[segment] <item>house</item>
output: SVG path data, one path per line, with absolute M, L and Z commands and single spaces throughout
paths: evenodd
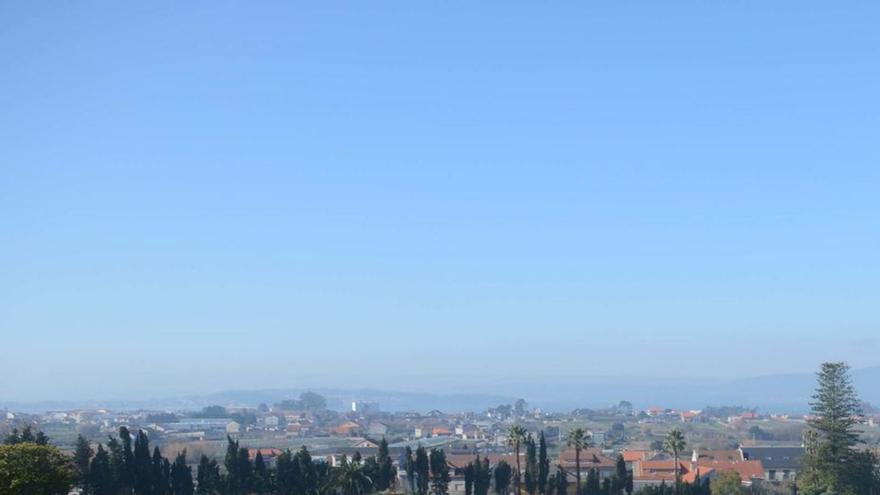
M 682 422 L 692 422 L 698 419 L 702 411 L 696 411 L 692 410 L 690 411 L 684 411 L 680 413 L 680 417 Z
M 667 458 L 662 460 L 642 460 L 633 462 L 633 488 L 638 491 L 646 487 L 664 484 L 668 485 L 675 482 L 675 461 Z M 682 481 L 686 483 L 704 483 L 714 478 L 718 472 L 713 468 L 697 466 L 687 462 L 679 461 L 678 471 Z
M 580 451 L 580 468 L 582 476 L 591 469 L 596 469 L 599 475 L 600 480 L 615 474 L 616 470 L 616 460 L 604 455 L 599 449 L 593 448 L 589 448 Z M 575 449 L 568 449 L 560 453 L 559 460 L 559 464 L 566 472 L 572 481 L 576 479 L 577 464 L 576 453 Z
M 260 453 L 266 466 L 272 468 L 277 462 L 277 458 L 284 452 L 280 449 L 274 448 L 262 448 L 260 449 L 248 449 L 248 456 L 250 461 L 252 462 L 256 459 L 257 453 Z
M 767 481 L 789 481 L 794 480 L 797 474 L 802 469 L 805 452 L 805 447 L 741 447 L 739 450 L 743 459 L 759 461 L 762 463 L 764 471 L 764 479 Z
M 731 423 L 743 421 L 751 421 L 758 420 L 759 416 L 757 412 L 753 411 L 747 411 L 737 416 L 732 416 L 728 417 L 728 423 Z
M 457 425 L 455 428 L 455 436 L 464 440 L 473 439 L 483 438 L 484 436 L 476 426 L 472 424 L 466 424 L 462 425 Z
M 378 444 L 366 439 L 360 439 L 353 444 L 350 448 L 359 449 L 378 449 Z
M 737 462 L 745 460 L 740 450 L 698 450 L 694 449 L 692 452 L 691 461 L 698 464 L 705 461 L 716 461 Z
M 235 421 L 231 421 L 226 424 L 225 430 L 227 434 L 232 435 L 239 435 L 241 428 L 241 424 Z
M 646 450 L 623 450 L 621 453 L 624 459 L 625 463 L 627 463 L 629 469 L 631 469 L 631 463 L 635 462 L 647 460 L 652 451 Z
M 434 427 L 432 430 L 431 435 L 432 437 L 445 436 L 451 436 L 452 432 L 447 428 L 443 427 Z
M 288 437 L 295 436 L 307 436 L 311 430 L 311 426 L 306 424 L 293 423 L 286 425 L 285 431 Z
M 361 427 L 358 423 L 351 421 L 345 421 L 330 430 L 332 434 L 339 436 L 351 436 L 361 429 Z
M 473 454 L 446 454 L 447 465 L 449 469 L 450 479 L 448 486 L 448 495 L 465 495 L 465 480 L 464 471 L 467 464 L 475 460 L 477 456 Z M 489 459 L 490 470 L 494 468 L 502 459 L 512 466 L 516 466 L 516 457 L 512 454 L 503 454 L 488 453 L 484 454 L 480 454 L 480 459 Z M 403 493 L 411 495 L 413 493 L 412 486 L 405 469 L 400 469 L 398 472 L 398 486 Z M 525 465 L 525 454 L 521 452 L 520 459 L 521 464 Z M 494 485 L 494 478 L 489 482 Z
M 375 437 L 385 437 L 388 431 L 388 426 L 380 422 L 374 421 L 370 423 L 367 430 L 369 435 Z
M 266 416 L 263 418 L 263 422 L 266 427 L 270 428 L 274 428 L 279 426 L 280 421 L 278 417 L 273 415 L 269 415 L 271 416 Z

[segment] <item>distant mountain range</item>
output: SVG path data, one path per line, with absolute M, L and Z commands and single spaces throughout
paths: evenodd
M 660 406 L 674 408 L 700 408 L 706 406 L 736 405 L 756 408 L 765 412 L 807 412 L 815 384 L 815 374 L 804 373 L 762 376 L 712 384 L 692 384 L 682 380 L 644 383 L 607 379 L 590 383 L 557 383 L 527 384 L 503 387 L 503 393 L 493 394 L 465 393 L 421 393 L 366 389 L 303 388 L 250 390 L 231 390 L 214 393 L 153 400 L 100 400 L 78 401 L 0 402 L 0 407 L 15 411 L 36 412 L 82 408 L 106 408 L 114 410 L 148 409 L 159 410 L 195 410 L 208 405 L 241 406 L 255 406 L 261 403 L 270 404 L 297 397 L 302 391 L 311 390 L 326 396 L 329 409 L 348 410 L 352 400 L 377 402 L 385 411 L 426 411 L 434 409 L 446 412 L 479 411 L 502 404 L 513 403 L 517 397 L 524 397 L 531 406 L 553 411 L 569 411 L 576 408 L 596 408 L 615 404 L 621 400 L 628 400 L 638 407 Z M 853 370 L 852 375 L 857 391 L 863 400 L 880 406 L 880 366 Z

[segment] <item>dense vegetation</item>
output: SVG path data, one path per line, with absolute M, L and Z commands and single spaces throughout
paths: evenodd
M 376 456 L 364 459 L 357 455 L 351 460 L 343 459 L 340 466 L 332 468 L 324 462 L 314 462 L 305 446 L 295 453 L 288 450 L 279 455 L 273 467 L 269 467 L 259 450 L 252 460 L 248 449 L 239 445 L 238 441 L 228 438 L 227 449 L 222 466 L 215 460 L 203 455 L 196 469 L 195 477 L 186 462 L 186 451 L 180 452 L 172 462 L 162 456 L 157 446 L 150 452 L 149 440 L 143 431 L 139 431 L 132 442 L 132 433 L 122 426 L 117 437 L 110 438 L 106 449 L 100 444 L 93 456 L 87 441 L 81 440 L 74 456 L 79 484 L 87 495 L 115 495 L 119 494 L 148 495 L 242 495 L 249 494 L 316 495 L 337 492 L 343 495 L 357 495 L 390 489 L 396 476 L 386 443 L 383 438 Z

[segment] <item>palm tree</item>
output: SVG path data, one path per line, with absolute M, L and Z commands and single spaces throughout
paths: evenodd
M 679 493 L 680 479 L 679 454 L 684 450 L 686 443 L 684 436 L 678 428 L 675 428 L 666 435 L 664 443 L 664 449 L 673 455 L 676 492 Z
M 348 461 L 343 457 L 341 465 L 333 470 L 333 486 L 339 489 L 342 495 L 365 495 L 373 491 L 373 482 L 363 467 L 362 463 L 354 461 Z
M 516 495 L 520 495 L 520 458 L 519 453 L 521 444 L 526 441 L 527 431 L 525 428 L 520 425 L 514 425 L 509 428 L 507 442 L 509 446 L 513 446 L 515 451 L 516 471 L 514 480 L 515 484 L 515 491 Z
M 575 449 L 576 459 L 576 495 L 581 495 L 581 481 L 580 458 L 580 452 L 589 446 L 589 437 L 586 431 L 582 428 L 575 428 L 570 430 L 567 437 L 567 445 Z

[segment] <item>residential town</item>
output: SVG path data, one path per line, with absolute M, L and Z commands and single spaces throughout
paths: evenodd
M 566 413 L 541 411 L 522 399 L 477 412 L 411 411 L 386 411 L 376 402 L 353 399 L 347 411 L 328 410 L 324 397 L 309 391 L 300 396 L 273 404 L 209 406 L 196 411 L 112 411 L 107 409 L 56 411 L 32 415 L 1 409 L 0 438 L 18 434 L 25 429 L 41 432 L 65 453 L 74 455 L 79 443 L 87 442 L 91 450 L 121 430 L 143 433 L 164 457 L 171 458 L 183 451 L 185 464 L 195 470 L 202 458 L 221 459 L 231 443 L 244 449 L 251 464 L 257 460 L 272 470 L 285 452 L 307 449 L 313 460 L 337 469 L 353 460 L 387 455 L 396 473 L 388 488 L 401 493 L 420 493 L 412 470 L 407 467 L 414 450 L 443 451 L 448 469 L 447 495 L 471 495 L 467 472 L 475 462 L 488 462 L 490 471 L 505 463 L 519 472 L 535 460 L 535 444 L 540 437 L 541 451 L 557 476 L 563 476 L 562 486 L 580 487 L 582 478 L 598 485 L 613 483 L 624 472 L 629 484 L 627 494 L 684 483 L 706 487 L 723 474 L 736 476 L 742 488 L 754 493 L 791 493 L 803 468 L 810 415 L 770 414 L 739 407 L 711 407 L 683 410 L 654 406 L 639 410 L 626 400 L 602 409 L 578 409 Z M 866 413 L 858 418 L 858 428 L 866 445 L 880 446 L 880 413 Z M 669 451 L 668 437 L 681 434 L 681 451 Z M 572 444 L 573 434 L 583 442 Z

